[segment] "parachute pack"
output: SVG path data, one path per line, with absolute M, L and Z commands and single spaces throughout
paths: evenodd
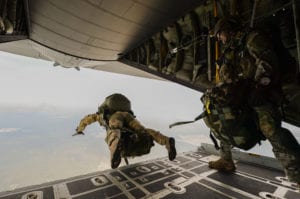
M 218 147 L 214 137 L 227 143 L 235 147 L 242 149 L 247 150 L 253 147 L 262 140 L 265 140 L 265 138 L 258 128 L 257 119 L 254 110 L 245 108 L 246 109 L 235 109 L 231 107 L 225 106 L 220 106 L 213 98 L 209 93 L 205 93 L 201 99 L 204 105 L 204 112 L 198 116 L 192 121 L 179 122 L 169 125 L 170 128 L 174 126 L 179 125 L 191 123 L 201 119 L 203 119 L 205 123 L 210 129 L 212 134 L 210 135 L 217 149 Z
M 123 149 L 121 155 L 123 158 L 141 156 L 150 153 L 151 148 L 155 145 L 154 144 L 152 136 L 146 133 L 138 133 L 127 130 L 122 130 L 121 137 L 121 138 L 123 142 Z

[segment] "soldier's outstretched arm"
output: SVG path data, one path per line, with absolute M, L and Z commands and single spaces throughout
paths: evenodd
M 85 135 L 82 131 L 78 131 L 78 133 L 76 128 L 76 133 L 75 133 L 71 136 L 84 135 Z
M 84 117 L 80 122 L 77 128 L 76 129 L 76 133 L 72 136 L 77 135 L 84 135 L 84 133 L 83 132 L 86 127 L 87 126 L 95 122 L 100 121 L 102 120 L 100 116 L 96 113 L 92 114 L 90 114 Z

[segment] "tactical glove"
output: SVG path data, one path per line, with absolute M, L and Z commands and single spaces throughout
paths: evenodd
M 82 135 L 86 135 L 81 131 L 79 131 L 74 134 L 71 136 Z

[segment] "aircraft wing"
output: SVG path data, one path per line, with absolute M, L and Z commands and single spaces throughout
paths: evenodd
M 212 145 L 202 144 L 197 151 L 179 154 L 175 161 L 169 161 L 166 157 L 158 159 L 121 167 L 117 169 L 92 173 L 85 175 L 34 186 L 22 188 L 9 192 L 9 191 L 0 193 L 0 199 L 20 199 L 31 198 L 40 199 L 74 198 L 78 199 L 93 198 L 116 198 L 120 199 L 135 198 L 148 198 L 179 199 L 186 198 L 190 199 L 209 198 L 221 199 L 228 198 L 247 199 L 264 198 L 293 199 L 300 198 L 300 194 L 297 190 L 296 185 L 287 181 L 281 168 L 276 160 L 272 158 L 251 154 L 244 153 L 239 151 L 233 151 L 237 164 L 237 171 L 231 174 L 218 172 L 208 168 L 208 161 L 215 160 L 219 158 Z

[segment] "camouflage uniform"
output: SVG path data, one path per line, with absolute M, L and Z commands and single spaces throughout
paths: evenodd
M 220 75 L 221 84 L 230 86 L 234 82 L 238 82 L 242 80 L 250 80 L 252 86 L 247 96 L 248 98 L 248 103 L 255 111 L 257 115 L 259 128 L 263 135 L 268 139 L 272 146 L 275 156 L 281 163 L 289 179 L 300 184 L 300 146 L 289 130 L 281 127 L 281 118 L 278 107 L 281 102 L 282 93 L 278 75 L 278 69 L 279 67 L 276 54 L 270 41 L 261 33 L 257 31 L 235 31 L 235 32 L 229 41 L 224 47 L 223 55 L 220 64 L 221 64 Z M 227 145 L 221 153 L 224 158 L 231 159 L 231 153 Z
M 15 0 L 1 0 L 0 3 L 0 14 L 1 12 L 0 19 L 0 34 L 12 34 L 16 25 L 16 15 L 17 9 L 16 11 L 17 5 L 17 1 Z
M 99 108 L 98 112 L 96 113 L 85 116 L 80 122 L 76 130 L 78 134 L 82 134 L 87 125 L 97 122 L 101 125 L 105 127 L 107 132 L 105 140 L 109 147 L 111 154 L 111 168 L 117 168 L 121 161 L 121 156 L 125 157 L 129 156 L 133 156 L 146 154 L 150 152 L 150 149 L 153 145 L 153 140 L 161 145 L 164 145 L 168 151 L 169 159 L 171 160 L 175 159 L 176 155 L 175 141 L 174 138 L 170 138 L 161 134 L 161 133 L 152 129 L 145 128 L 139 121 L 135 119 L 131 110 L 130 102 L 124 95 L 120 94 L 114 94 L 107 97 L 105 101 Z M 128 136 L 123 136 L 127 134 L 132 133 Z M 121 139 L 122 135 L 123 137 L 122 142 Z
M 116 137 L 120 138 L 120 129 L 124 128 L 124 127 L 138 133 L 147 133 L 151 135 L 153 137 L 154 141 L 161 145 L 162 145 L 166 146 L 168 143 L 169 137 L 165 136 L 159 132 L 152 129 L 146 128 L 136 119 L 129 113 L 127 112 L 115 112 L 110 118 L 108 122 L 108 124 L 106 124 L 105 120 L 97 113 L 87 115 L 80 121 L 79 125 L 76 130 L 78 132 L 83 132 L 87 125 L 89 125 L 95 122 L 97 122 L 102 126 L 104 126 L 107 130 L 107 134 L 105 140 L 109 147 L 114 138 Z

